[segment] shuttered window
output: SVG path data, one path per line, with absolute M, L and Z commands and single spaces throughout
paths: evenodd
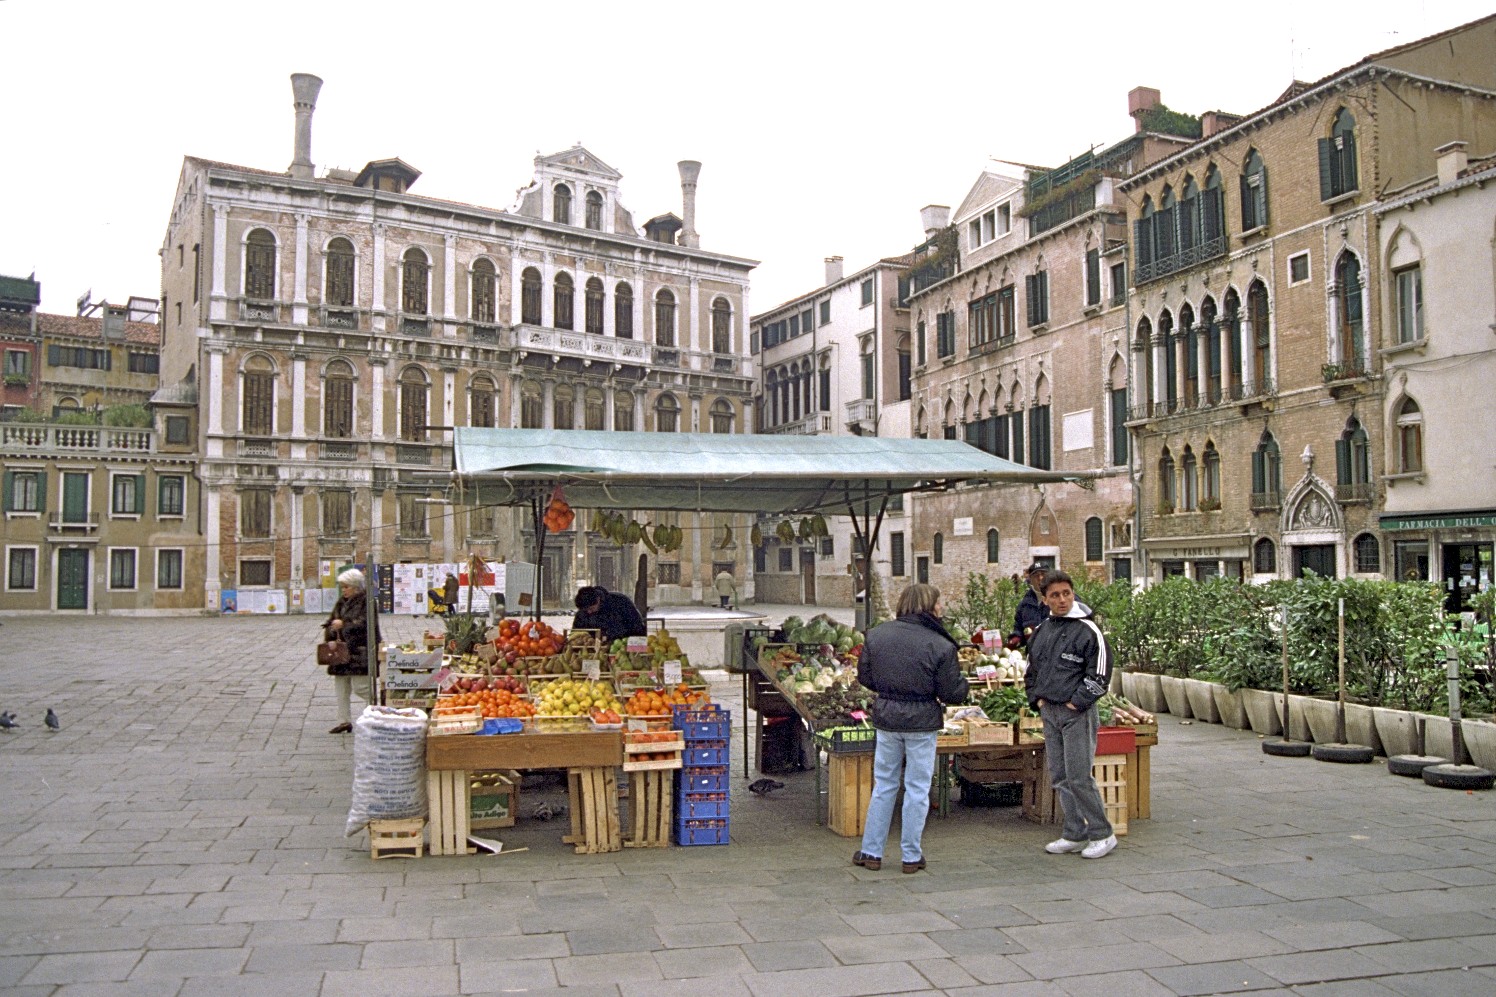
M 244 293 L 247 298 L 258 300 L 272 300 L 275 294 L 276 244 L 273 235 L 266 229 L 256 229 L 247 236 L 245 251 L 245 278 Z
M 1085 523 L 1085 561 L 1090 562 L 1098 562 L 1102 561 L 1103 541 L 1103 523 L 1099 517 L 1089 517 Z
M 328 244 L 326 259 L 324 302 L 328 307 L 351 307 L 354 302 L 354 270 L 355 258 L 352 243 L 345 238 L 335 238 Z
M 1321 200 L 1326 201 L 1358 189 L 1358 175 L 1354 119 L 1346 108 L 1341 108 L 1337 114 L 1329 137 L 1318 139 L 1318 148 L 1320 191 Z
M 1028 326 L 1033 327 L 1047 323 L 1049 319 L 1049 291 L 1047 270 L 1025 277 L 1027 316 Z
M 249 371 L 244 374 L 243 422 L 242 431 L 245 435 L 259 436 L 271 436 L 274 432 L 275 377 L 273 373 L 264 371 Z

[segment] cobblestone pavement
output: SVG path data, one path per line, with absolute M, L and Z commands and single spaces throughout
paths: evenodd
M 331 682 L 311 665 L 314 619 L 285 617 L 212 619 L 9 618 L 0 632 L 0 708 L 16 712 L 23 727 L 0 735 L 0 991 L 10 994 L 278 995 L 506 993 L 564 988 L 577 995 L 950 993 L 984 995 L 1279 993 L 1481 995 L 1496 993 L 1496 795 L 1443 791 L 1387 775 L 1382 765 L 1340 766 L 1263 756 L 1255 735 L 1164 718 L 1154 761 L 1153 820 L 1135 823 L 1117 851 L 1099 863 L 1041 852 L 1054 830 L 1025 822 L 1013 809 L 962 810 L 927 825 L 928 871 L 905 877 L 894 863 L 873 874 L 849 865 L 855 844 L 816 825 L 813 774 L 784 777 L 788 788 L 764 800 L 747 793 L 735 759 L 731 846 L 573 855 L 557 825 L 526 821 L 497 835 L 529 852 L 504 856 L 370 861 L 364 836 L 343 837 L 351 776 L 351 736 L 332 736 Z M 717 689 L 742 720 L 736 679 L 724 679 Z M 394 620 L 386 636 L 413 636 L 425 621 Z M 40 723 L 50 705 L 64 724 L 53 734 Z

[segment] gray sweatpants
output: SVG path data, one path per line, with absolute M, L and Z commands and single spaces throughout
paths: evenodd
M 1099 722 L 1098 711 L 1094 705 L 1085 711 L 1074 711 L 1066 705 L 1047 703 L 1039 710 L 1043 723 L 1046 760 L 1051 781 L 1064 813 L 1061 836 L 1068 841 L 1096 841 L 1112 836 L 1113 829 L 1106 816 L 1102 798 L 1092 773 Z

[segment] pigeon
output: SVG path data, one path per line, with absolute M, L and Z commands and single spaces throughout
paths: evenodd
M 60 730 L 60 722 L 54 711 L 48 707 L 45 718 L 45 722 L 48 728 L 54 731 Z
M 768 796 L 772 791 L 783 788 L 785 784 L 769 778 L 762 778 L 748 785 L 748 789 L 755 794 L 759 796 Z
M 9 712 L 0 713 L 0 729 L 11 730 L 20 727 L 14 722 L 13 715 Z

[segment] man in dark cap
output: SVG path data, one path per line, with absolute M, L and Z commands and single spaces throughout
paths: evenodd
M 620 594 L 610 592 L 602 586 L 584 586 L 578 590 L 575 600 L 577 611 L 573 621 L 573 629 L 598 629 L 605 643 L 610 644 L 618 638 L 632 636 L 645 636 L 647 632 L 645 622 L 631 600 Z
M 1029 588 L 1024 594 L 1016 610 L 1013 630 L 1010 634 L 1007 643 L 1010 648 L 1026 647 L 1034 629 L 1048 617 L 1049 613 L 1041 593 L 1048 569 L 1044 564 L 1036 561 L 1029 566 L 1025 573 Z

